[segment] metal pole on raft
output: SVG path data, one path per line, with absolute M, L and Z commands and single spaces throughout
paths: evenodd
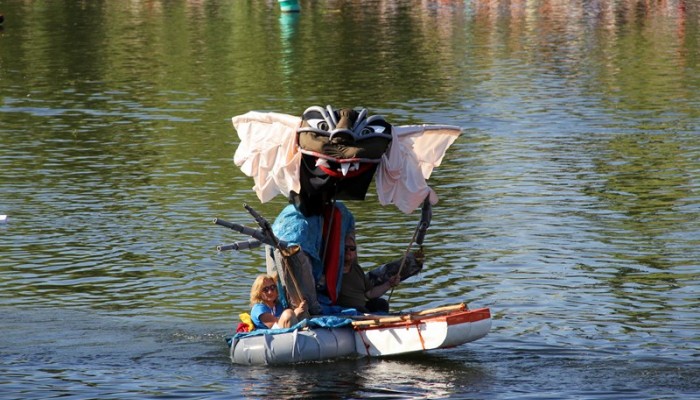
M 278 0 L 278 2 L 280 6 L 280 10 L 283 12 L 300 12 L 301 8 L 298 2 L 298 0 Z

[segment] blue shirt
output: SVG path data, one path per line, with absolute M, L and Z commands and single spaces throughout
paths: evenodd
M 323 239 L 323 226 L 324 220 L 321 215 L 315 215 L 308 217 L 304 216 L 294 205 L 290 204 L 283 209 L 272 225 L 273 233 L 281 240 L 287 241 L 289 245 L 300 245 L 302 249 L 310 259 L 312 266 L 312 272 L 317 284 L 324 271 L 324 267 L 322 259 Z M 355 226 L 354 217 L 350 211 L 342 202 L 338 201 L 335 205 L 341 213 L 341 240 L 338 264 L 341 266 L 338 271 L 336 293 L 340 291 L 340 286 L 342 282 L 342 266 L 344 262 L 344 239 L 348 231 L 354 230 Z
M 251 312 L 251 319 L 256 329 L 271 329 L 266 325 L 260 320 L 260 316 L 265 313 L 269 313 L 279 318 L 284 310 L 284 308 L 278 301 L 273 308 L 268 307 L 265 303 L 258 303 L 253 306 Z

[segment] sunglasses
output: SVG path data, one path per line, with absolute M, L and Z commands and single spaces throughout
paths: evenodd
M 277 288 L 276 284 L 274 284 L 262 288 L 262 292 L 266 292 L 264 293 L 275 291 L 277 290 Z
M 356 250 L 356 246 L 345 246 L 345 250 L 348 251 L 355 252 Z

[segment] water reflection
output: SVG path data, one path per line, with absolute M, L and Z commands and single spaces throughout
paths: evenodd
M 608 222 L 615 224 L 610 227 L 658 244 L 649 247 L 658 250 L 663 250 L 664 238 L 670 233 L 686 227 L 692 229 L 692 225 L 688 225 L 687 208 L 696 197 L 694 193 L 697 189 L 689 172 L 699 169 L 697 161 L 689 159 L 682 149 L 683 145 L 678 139 L 667 135 L 623 135 L 617 137 L 610 143 L 608 153 L 596 159 L 596 168 L 601 177 L 605 179 L 603 185 L 592 193 L 605 201 L 607 209 L 620 213 L 626 217 Z M 663 262 L 652 265 L 663 268 Z
M 449 398 L 483 390 L 488 387 L 492 378 L 484 367 L 451 360 L 437 356 L 411 356 L 397 357 L 386 359 L 362 359 L 344 360 L 322 363 L 301 364 L 293 367 L 247 367 L 233 366 L 230 374 L 247 383 L 241 393 L 248 398 L 259 398 L 272 396 L 339 399 L 344 398 Z
M 662 323 L 669 316 L 667 311 L 691 306 L 675 300 L 673 293 L 683 289 L 688 283 L 697 280 L 682 271 L 684 267 L 695 264 L 697 240 L 689 240 L 686 247 L 679 252 L 678 244 L 672 238 L 676 233 L 684 231 L 692 235 L 698 229 L 688 219 L 687 206 L 694 201 L 696 188 L 687 171 L 698 170 L 697 161 L 687 159 L 677 139 L 667 135 L 622 135 L 616 137 L 608 146 L 608 153 L 596 158 L 596 171 L 603 180 L 601 186 L 589 191 L 604 203 L 606 208 L 614 213 L 597 220 L 609 234 L 603 241 L 613 247 L 611 255 L 616 265 L 616 272 L 609 277 L 609 283 L 613 288 L 612 293 L 620 298 L 622 302 L 646 303 L 655 312 L 647 311 L 645 318 L 640 318 L 639 312 L 620 307 L 616 312 L 629 315 L 631 325 L 648 324 L 650 320 L 658 320 Z M 636 293 L 639 287 L 645 287 L 643 293 Z

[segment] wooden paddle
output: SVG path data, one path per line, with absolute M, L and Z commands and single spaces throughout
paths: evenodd
M 362 320 L 352 322 L 352 326 L 359 326 L 380 325 L 385 323 L 389 323 L 407 321 L 414 321 L 432 317 L 443 313 L 447 313 L 453 311 L 459 311 L 468 309 L 465 303 L 461 303 L 456 305 L 444 306 L 420 311 L 396 316 L 365 315 L 349 317 L 353 319 L 360 319 Z

